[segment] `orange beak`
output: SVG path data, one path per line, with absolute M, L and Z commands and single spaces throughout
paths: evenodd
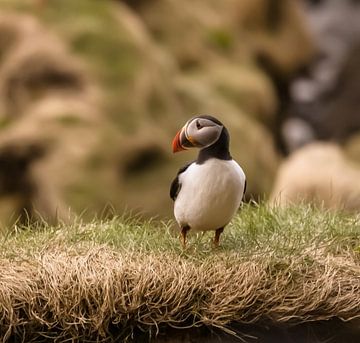
M 187 150 L 181 145 L 181 141 L 180 139 L 182 130 L 178 131 L 172 142 L 172 147 L 173 153 L 175 153 L 180 151 Z

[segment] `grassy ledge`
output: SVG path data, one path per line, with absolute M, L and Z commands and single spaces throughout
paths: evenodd
M 173 223 L 143 222 L 123 217 L 107 221 L 95 221 L 89 224 L 77 223 L 55 227 L 38 226 L 34 227 L 16 228 L 14 232 L 1 236 L 0 259 L 0 334 L 3 341 L 39 339 L 108 340 L 130 337 L 139 330 L 153 335 L 167 327 L 183 328 L 205 325 L 230 331 L 232 324 L 256 323 L 262 321 L 277 323 L 297 323 L 335 318 L 347 321 L 360 317 L 360 217 L 334 213 L 306 206 L 283 210 L 270 208 L 264 205 L 256 206 L 245 205 L 238 216 L 223 234 L 221 248 L 214 250 L 211 246 L 212 233 L 190 236 L 188 249 L 184 251 L 180 246 Z

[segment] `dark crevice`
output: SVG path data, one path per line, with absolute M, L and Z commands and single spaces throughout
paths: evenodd
M 165 159 L 163 151 L 158 147 L 151 146 L 149 147 L 143 148 L 133 152 L 128 158 L 123 169 L 124 175 L 129 177 L 136 176 L 141 173 L 148 171 L 151 169 L 156 167 L 162 163 Z
M 13 195 L 20 196 L 21 201 L 19 202 L 18 211 L 14 215 L 18 222 L 28 222 L 33 215 L 33 211 L 32 200 L 37 192 L 37 187 L 31 175 L 30 167 L 33 163 L 44 155 L 44 148 L 34 145 L 30 145 L 23 149 L 11 146 L 9 147 L 1 148 L 0 153 L 0 196 L 11 196 Z

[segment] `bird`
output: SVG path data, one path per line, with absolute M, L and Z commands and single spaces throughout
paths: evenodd
M 180 229 L 181 234 L 180 238 L 183 248 L 186 248 L 186 237 L 189 230 L 198 231 L 216 231 L 213 243 L 214 247 L 219 247 L 220 236 L 239 208 L 246 190 L 246 177 L 244 171 L 236 161 L 232 159 L 229 149 L 230 137 L 227 128 L 215 117 L 208 115 L 199 115 L 190 119 L 177 133 L 172 142 L 172 149 L 174 154 L 194 147 L 200 149 L 196 160 L 191 162 L 180 168 L 170 187 L 170 196 L 174 203 L 174 215 Z

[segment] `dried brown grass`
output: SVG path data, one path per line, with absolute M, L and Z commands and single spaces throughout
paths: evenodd
M 116 227 L 121 241 L 112 240 L 112 230 L 107 223 L 77 228 L 71 238 L 63 229 L 55 230 L 55 236 L 28 235 L 26 239 L 10 245 L 11 252 L 2 247 L 0 270 L 0 334 L 4 342 L 14 338 L 26 341 L 32 338 L 62 340 L 112 340 L 129 337 L 138 329 L 154 334 L 165 327 L 182 328 L 205 325 L 220 328 L 231 332 L 231 323 L 255 323 L 262 321 L 281 323 L 295 323 L 324 320 L 336 317 L 346 321 L 360 317 L 360 274 L 359 255 L 351 248 L 331 252 L 328 248 L 309 244 L 306 249 L 282 255 L 273 251 L 244 254 L 247 248 L 230 249 L 229 241 L 224 240 L 224 249 L 216 251 L 204 251 L 199 253 L 197 243 L 188 251 L 183 252 L 178 246 L 176 238 L 157 227 L 148 228 L 166 239 L 160 242 L 146 242 L 149 237 L 144 229 L 138 242 L 126 243 L 121 235 L 126 233 L 126 225 L 118 223 Z M 38 247 L 28 250 L 31 245 L 36 240 L 40 241 Z M 102 231 L 103 239 L 93 238 L 100 233 L 94 230 Z M 252 225 L 251 220 L 246 219 L 248 227 Z M 134 235 L 131 228 L 128 232 L 128 236 Z M 110 244 L 100 244 L 107 239 Z

